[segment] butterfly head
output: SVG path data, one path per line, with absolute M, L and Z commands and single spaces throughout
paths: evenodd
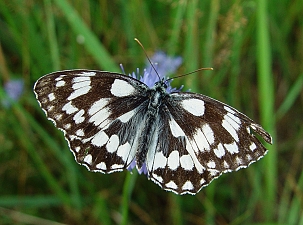
M 135 72 L 134 72 L 130 74 L 130 76 L 136 79 L 138 79 L 152 89 L 160 88 L 161 87 L 162 88 L 168 93 L 182 91 L 180 90 L 184 87 L 182 86 L 179 88 L 175 88 L 171 86 L 172 79 L 165 76 L 166 74 L 167 76 L 168 72 L 163 71 L 157 75 L 153 69 L 149 67 L 143 70 L 143 76 L 142 74 L 138 68 Z
M 151 88 L 154 89 L 157 91 L 159 91 L 163 93 L 170 93 L 170 91 L 169 90 L 173 87 L 169 86 L 171 85 L 167 83 L 167 79 L 163 78 L 162 79 L 156 82 L 155 83 L 153 87 Z

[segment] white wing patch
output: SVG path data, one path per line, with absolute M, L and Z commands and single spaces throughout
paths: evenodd
M 155 155 L 153 167 L 153 170 L 155 170 L 159 168 L 164 168 L 166 166 L 167 162 L 167 158 L 163 155 L 162 151 L 158 152 L 156 152 Z
M 196 143 L 199 150 L 200 151 L 202 152 L 210 149 L 210 146 L 204 134 L 203 134 L 201 129 L 197 129 L 195 135 L 194 133 L 193 139 Z
M 114 134 L 114 135 L 111 136 L 106 145 L 106 148 L 108 152 L 112 153 L 116 151 L 119 145 L 119 138 L 118 136 Z
M 101 147 L 105 145 L 109 139 L 108 135 L 105 135 L 107 134 L 103 131 L 99 131 L 92 139 L 91 142 L 92 144 L 98 147 Z
M 185 136 L 185 134 L 181 128 L 173 118 L 171 118 L 169 122 L 169 125 L 173 136 L 176 137 Z
M 91 83 L 90 77 L 76 77 L 73 79 L 73 83 L 72 87 L 74 90 L 85 87 L 90 85 Z
M 227 113 L 224 117 L 223 122 L 222 120 L 222 125 L 231 135 L 238 143 L 239 139 L 237 131 L 238 131 L 240 127 L 240 123 L 239 119 L 232 114 L 231 113 Z
M 109 101 L 109 98 L 102 98 L 100 99 L 92 104 L 92 105 L 88 111 L 89 115 L 93 115 L 97 112 L 103 108 L 108 105 Z
M 123 80 L 117 79 L 115 79 L 114 83 L 112 85 L 110 90 L 113 95 L 117 97 L 122 97 L 129 96 L 135 93 L 135 89 L 132 85 L 127 82 Z
M 122 122 L 125 123 L 129 121 L 135 114 L 136 110 L 132 110 L 124 114 L 117 118 Z
M 215 139 L 213 130 L 211 128 L 209 125 L 210 124 L 204 124 L 202 127 L 202 131 L 205 136 L 207 141 L 209 145 L 212 145 L 213 144 Z
M 185 170 L 193 170 L 194 164 L 194 163 L 190 155 L 184 155 L 180 157 L 180 161 L 181 167 Z
M 76 124 L 82 123 L 85 119 L 85 117 L 83 117 L 84 113 L 84 110 L 82 109 L 76 113 L 73 118 L 73 120 L 74 120 Z
M 167 164 L 170 169 L 172 170 L 176 170 L 180 165 L 180 161 L 179 152 L 176 150 L 175 150 L 171 152 L 168 158 Z
M 216 166 L 215 162 L 214 161 L 210 161 L 207 163 L 207 167 L 210 168 L 215 168 Z
M 73 106 L 71 102 L 69 102 L 65 104 L 62 109 L 64 111 L 68 114 L 72 114 L 78 111 L 79 109 L 77 107 Z
M 85 162 L 90 165 L 92 164 L 92 155 L 91 154 L 87 154 L 83 160 Z
M 52 101 L 56 99 L 54 93 L 51 93 L 48 95 L 49 101 Z
M 90 86 L 85 86 L 74 90 L 67 99 L 67 100 L 71 101 L 72 100 L 88 93 L 91 88 Z
M 195 98 L 191 99 L 186 99 L 181 102 L 183 108 L 190 113 L 195 116 L 201 116 L 203 115 L 205 110 L 204 101 L 199 99 L 194 99 Z
M 191 146 L 195 146 L 195 142 L 191 141 L 191 140 L 186 138 L 186 149 L 189 154 L 190 155 L 185 155 L 187 158 L 188 156 L 190 157 L 185 160 L 192 161 L 195 167 L 199 173 L 202 173 L 204 170 L 204 168 L 199 161 L 194 151 L 194 148 Z M 183 154 L 182 158 L 184 156 Z M 182 162 L 181 165 L 182 167 Z M 186 165 L 186 162 L 185 163 Z
M 98 126 L 103 127 L 99 125 L 104 121 L 110 116 L 110 112 L 109 108 L 105 107 L 103 108 L 95 113 L 95 114 L 90 117 L 89 122 L 93 123 L 96 126 Z
M 176 189 L 178 188 L 177 184 L 173 181 L 171 181 L 165 184 L 165 185 L 167 188 Z
M 76 135 L 82 137 L 85 135 L 83 129 L 79 129 L 76 131 Z
M 56 87 L 61 87 L 65 86 L 65 81 L 60 80 L 56 83 Z
M 251 151 L 253 151 L 258 147 L 254 144 L 256 143 L 252 143 L 249 147 Z
M 228 152 L 230 152 L 232 154 L 240 152 L 239 151 L 238 146 L 236 142 L 234 142 L 230 144 L 224 144 L 224 146 Z
M 92 71 L 85 71 L 87 72 L 82 72 L 81 75 L 84 76 L 95 76 L 96 74 L 96 72 Z
M 223 146 L 222 147 L 222 143 L 219 143 L 217 147 L 217 148 L 214 149 L 214 151 L 215 155 L 219 158 L 222 158 L 225 154 L 225 150 Z
M 127 141 L 126 143 L 120 146 L 119 147 L 117 151 L 117 155 L 121 157 L 124 162 L 126 162 L 128 157 L 129 157 L 131 147 L 129 143 Z
M 96 165 L 96 167 L 97 169 L 106 170 L 107 168 L 105 163 L 103 162 L 102 162 Z
M 186 181 L 182 187 L 182 190 L 193 190 L 194 188 L 194 187 L 191 181 L 187 180 L 189 181 Z

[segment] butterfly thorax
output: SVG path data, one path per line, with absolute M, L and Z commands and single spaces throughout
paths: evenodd
M 149 101 L 148 105 L 147 112 L 143 121 L 145 121 L 144 127 L 140 136 L 139 141 L 139 146 L 138 150 L 136 154 L 136 160 L 138 169 L 142 169 L 141 168 L 143 164 L 146 160 L 147 153 L 149 149 L 150 146 L 154 146 L 151 143 L 153 140 L 155 136 L 155 132 L 156 128 L 158 125 L 158 117 L 159 109 L 163 102 L 163 99 L 169 95 L 166 91 L 166 86 L 164 82 L 162 81 L 158 81 L 160 82 L 155 83 L 154 87 L 148 90 L 148 97 Z
M 147 113 L 151 114 L 155 114 L 160 106 L 162 102 L 162 99 L 167 95 L 164 84 L 161 80 L 161 82 L 157 82 L 154 86 L 154 87 L 150 89 L 148 93 L 149 101 L 148 109 Z

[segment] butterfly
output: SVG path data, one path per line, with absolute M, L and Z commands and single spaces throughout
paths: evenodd
M 34 90 L 37 100 L 48 118 L 62 131 L 77 162 L 87 167 L 90 171 L 106 173 L 110 173 L 127 169 L 134 163 L 139 171 L 147 170 L 147 177 L 164 189 L 179 194 L 196 194 L 201 189 L 223 173 L 234 171 L 246 167 L 263 157 L 268 152 L 257 136 L 272 144 L 272 138 L 263 128 L 245 115 L 230 106 L 202 94 L 178 91 L 169 89 L 169 80 L 164 78 L 157 81 L 150 87 L 144 83 L 132 77 L 117 73 L 91 70 L 67 70 L 51 73 L 42 77 L 35 83 Z

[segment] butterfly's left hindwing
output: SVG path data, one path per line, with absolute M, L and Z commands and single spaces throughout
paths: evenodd
M 136 151 L 134 147 L 137 130 L 136 125 L 142 123 L 142 111 L 139 106 L 144 106 L 146 99 L 146 85 L 130 77 L 119 74 L 106 72 L 82 70 L 73 70 L 69 71 L 62 71 L 49 74 L 39 79 L 34 88 L 38 101 L 49 119 L 53 121 L 56 127 L 63 131 L 77 162 L 84 165 L 90 170 L 109 173 L 127 168 L 133 159 Z

